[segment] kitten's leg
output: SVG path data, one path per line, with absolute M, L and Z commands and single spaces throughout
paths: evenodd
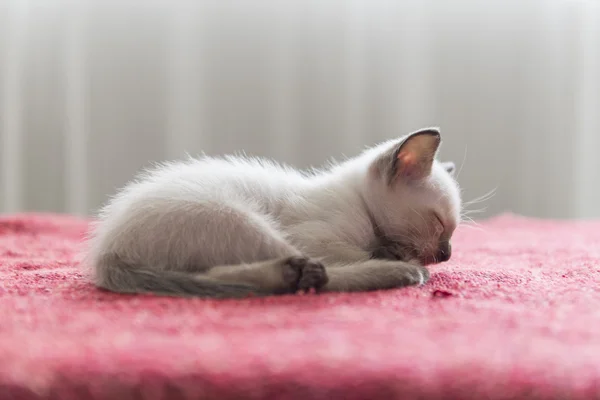
M 305 290 L 311 288 L 319 289 L 327 283 L 327 275 L 321 263 L 306 257 L 296 256 L 275 260 L 226 266 L 217 266 L 199 273 L 147 268 L 127 263 L 114 253 L 103 256 L 96 270 L 96 284 L 102 288 L 121 293 L 155 293 L 167 295 L 194 296 L 224 298 L 245 297 L 252 294 L 260 296 L 274 294 L 293 293 L 300 289 Z
M 284 293 L 313 288 L 329 291 L 348 292 L 377 290 L 424 284 L 429 280 L 429 271 L 424 267 L 418 265 L 400 261 L 381 260 L 373 259 L 350 264 L 330 264 L 324 269 L 320 262 L 304 257 L 292 257 L 287 259 L 271 260 L 257 263 L 214 267 L 207 271 L 206 275 L 224 282 L 250 284 L 267 293 Z
M 258 288 L 261 292 L 278 294 L 294 292 L 298 290 L 306 290 L 311 288 L 320 289 L 329 281 L 325 269 L 321 263 L 311 258 L 299 256 L 293 256 L 284 258 L 253 263 L 212 267 L 202 274 L 223 282 L 232 283 L 248 284 Z
M 252 292 L 260 295 L 290 292 L 311 287 L 319 288 L 327 282 L 326 272 L 320 263 L 302 256 L 301 252 L 288 242 L 268 216 L 264 216 L 242 206 L 220 204 L 168 201 L 162 204 L 155 200 L 150 207 L 140 207 L 130 211 L 128 223 L 120 227 L 120 232 L 112 235 L 115 239 L 100 246 L 100 253 L 93 258 L 97 286 L 119 292 L 149 292 L 220 297 L 237 296 Z
M 320 262 L 306 257 L 283 236 L 269 218 L 251 210 L 219 205 L 218 211 L 209 214 L 198 212 L 190 223 L 190 230 L 196 229 L 196 236 L 204 245 L 199 248 L 190 272 L 200 272 L 205 275 L 223 282 L 246 284 L 259 288 L 263 293 L 283 293 L 294 292 L 299 289 L 320 288 L 328 281 L 325 270 Z
M 351 264 L 340 264 L 328 265 L 326 269 L 329 280 L 323 291 L 341 291 L 345 292 L 377 290 L 423 284 L 429 280 L 429 272 L 425 267 L 400 261 L 379 260 L 375 259 Z
M 374 253 L 352 246 L 340 240 L 321 243 L 326 255 L 320 259 L 326 266 L 329 282 L 322 290 L 327 291 L 347 291 L 345 292 L 385 289 L 422 284 L 429 280 L 429 271 L 416 261 L 403 261 L 399 258 L 401 254 L 394 253 L 383 259 L 373 259 Z

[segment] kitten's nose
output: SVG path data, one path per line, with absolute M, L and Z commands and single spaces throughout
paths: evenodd
M 451 245 L 450 241 L 446 241 L 441 243 L 438 251 L 437 258 L 440 262 L 444 262 L 448 261 L 451 257 Z

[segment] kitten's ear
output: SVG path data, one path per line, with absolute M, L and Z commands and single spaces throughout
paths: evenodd
M 433 163 L 441 141 L 440 133 L 437 128 L 427 128 L 412 133 L 405 138 L 392 149 L 392 152 L 384 156 L 387 161 L 384 163 L 391 167 L 386 168 L 388 183 L 392 184 L 398 179 L 404 179 L 410 181 L 422 179 L 430 175 Z
M 454 176 L 454 175 L 456 168 L 454 163 L 452 162 L 446 162 L 442 163 L 442 165 L 447 172 L 451 175 Z

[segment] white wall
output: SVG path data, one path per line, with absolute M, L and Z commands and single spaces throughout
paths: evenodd
M 425 126 L 441 125 L 445 141 L 441 157 L 465 164 L 459 175 L 467 200 L 497 187 L 497 194 L 488 204 L 488 214 L 507 210 L 542 217 L 600 217 L 600 162 L 595 154 L 600 146 L 600 11 L 598 1 L 538 0 L 283 1 L 81 0 L 0 0 L 0 211 L 37 210 L 88 214 L 148 162 L 204 151 L 211 154 L 240 150 L 276 158 L 299 166 L 318 165 L 332 156 L 352 155 L 366 145 Z

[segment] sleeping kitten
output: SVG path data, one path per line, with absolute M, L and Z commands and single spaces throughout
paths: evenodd
M 389 141 L 367 150 L 358 156 L 322 171 L 305 173 L 264 160 L 233 157 L 192 159 L 186 162 L 165 164 L 145 173 L 118 193 L 102 211 L 91 235 L 88 262 L 93 268 L 97 285 L 108 290 L 125 293 L 153 292 L 161 294 L 212 297 L 237 297 L 289 293 L 312 288 L 322 291 L 365 291 L 422 284 L 430 278 L 426 265 L 449 260 L 451 253 L 450 239 L 460 219 L 461 200 L 458 186 L 452 176 L 455 165 L 434 160 L 441 140 L 438 129 L 423 129 L 400 139 Z

